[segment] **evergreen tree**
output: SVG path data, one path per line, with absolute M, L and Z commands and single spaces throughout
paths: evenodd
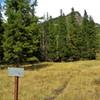
M 76 60 L 80 59 L 80 52 L 78 47 L 79 43 L 79 37 L 80 31 L 80 27 L 76 17 L 76 14 L 73 7 L 70 15 L 69 22 L 68 26 L 70 26 L 68 28 L 69 32 L 68 30 L 69 37 L 69 41 L 70 53 L 70 57 L 72 60 Z
M 34 0 L 31 5 L 31 12 L 34 17 L 35 15 L 35 8 L 37 5 L 37 0 Z
M 95 59 L 96 58 L 96 54 L 97 44 L 97 37 L 96 26 L 92 17 L 90 15 L 89 20 L 89 34 L 88 32 L 89 35 L 88 40 L 89 44 L 88 42 L 89 47 L 88 45 L 89 49 L 88 51 L 89 53 L 89 59 Z
M 2 43 L 2 39 L 3 37 L 2 38 L 4 29 L 3 26 L 2 13 L 1 14 L 2 8 L 1 3 L 0 6 L 0 63 L 2 62 L 3 56 L 3 52 Z
M 96 26 L 94 22 L 92 17 L 88 17 L 88 15 L 86 11 L 85 9 L 84 14 L 82 25 L 82 44 L 81 42 L 82 46 L 82 54 L 81 52 L 82 56 L 81 54 L 82 58 L 89 59 L 95 59 L 96 55 L 96 50 L 97 40 L 97 36 L 96 27 L 94 26 Z
M 84 14 L 82 25 L 82 43 L 81 41 L 82 46 L 81 50 L 82 52 L 81 53 L 81 57 L 87 59 L 88 59 L 89 55 L 88 57 L 89 53 L 88 51 L 89 49 L 89 39 L 88 41 L 89 37 L 89 18 L 87 13 L 85 9 Z
M 47 17 L 46 19 L 44 15 L 44 21 L 43 25 L 41 24 L 40 23 L 41 30 L 40 43 L 40 48 L 41 56 L 43 60 L 48 60 L 48 55 L 47 57 L 48 53 L 47 55 L 48 49 L 48 39 L 49 29 L 47 28 L 49 28 L 48 24 L 49 26 L 48 21 L 49 21 L 48 12 L 46 17 Z
M 94 59 L 96 55 L 96 31 L 95 24 L 92 18 L 91 17 L 89 18 L 87 13 L 85 10 L 83 20 L 80 14 L 78 12 L 74 11 L 74 8 L 72 8 L 71 15 L 70 13 L 67 17 L 64 15 L 62 10 L 60 10 L 60 16 L 56 18 L 53 19 L 48 16 L 48 13 L 47 15 L 47 19 L 42 24 L 41 22 L 42 31 L 40 45 L 42 57 L 46 60 L 55 61 L 59 61 L 66 60 L 64 61 L 71 60 L 88 59 Z
M 60 16 L 58 21 L 57 22 L 55 18 L 54 21 L 51 17 L 50 19 L 47 15 L 47 20 L 48 20 L 46 24 L 45 22 L 45 27 L 43 28 L 47 31 L 45 31 L 46 35 L 45 33 L 46 42 L 45 40 L 45 45 L 47 49 L 44 50 L 46 50 L 46 54 L 48 58 L 48 60 L 53 61 L 59 61 L 64 60 L 65 57 L 69 55 L 67 55 L 68 51 L 68 48 L 67 43 L 68 45 L 67 33 L 67 29 L 66 18 L 63 13 L 61 9 L 60 14 Z
M 48 49 L 49 47 L 48 52 L 48 56 L 49 60 L 54 61 L 58 58 L 58 50 L 57 52 L 58 48 L 58 36 L 57 38 L 58 34 L 58 23 L 57 22 L 53 22 L 55 21 L 51 18 L 50 18 L 49 23 L 48 22 L 49 26 L 48 30 L 49 28 L 48 41 Z
M 6 25 L 5 23 L 5 28 L 3 44 L 4 52 L 4 60 L 7 61 L 15 61 L 19 59 L 21 61 L 27 60 L 25 59 L 31 57 L 35 56 L 34 55 L 34 51 L 35 53 L 37 49 L 38 40 L 37 37 L 38 29 L 37 25 L 37 21 L 34 21 L 34 17 L 32 15 L 34 14 L 31 14 L 30 9 L 31 9 L 29 0 L 6 0 L 6 16 L 8 17 L 7 20 Z
M 58 30 L 57 28 L 58 31 L 56 35 L 57 41 L 57 56 L 59 56 L 58 59 L 60 60 L 64 60 L 66 56 L 67 58 L 68 54 L 68 48 L 69 50 L 68 43 L 68 32 L 67 28 L 66 17 L 63 12 L 64 11 L 60 10 L 60 15 L 58 23 Z

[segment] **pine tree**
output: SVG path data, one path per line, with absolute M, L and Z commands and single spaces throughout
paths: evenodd
M 48 25 L 49 23 L 48 31 L 49 29 L 48 40 L 48 49 L 49 47 L 48 52 L 48 57 L 50 61 L 55 61 L 57 59 L 58 55 L 57 48 L 58 50 L 58 39 L 57 35 L 58 31 L 58 24 L 50 17 L 49 21 Z
M 89 53 L 88 51 L 89 49 L 89 40 L 88 42 L 89 36 L 89 18 L 87 13 L 85 9 L 84 14 L 82 25 L 82 42 L 81 43 L 82 45 L 81 52 L 82 50 L 81 54 L 81 58 L 88 59 L 89 55 L 88 57 Z
M 35 15 L 35 8 L 37 5 L 37 0 L 34 0 L 31 5 L 31 12 L 34 17 Z
M 36 52 L 37 48 L 38 41 L 37 36 L 38 30 L 36 18 L 34 21 L 34 18 L 31 13 L 30 11 L 31 9 L 29 0 L 6 0 L 6 16 L 8 17 L 7 19 L 7 23 L 5 24 L 5 28 L 3 44 L 4 52 L 4 60 L 7 61 L 14 61 L 14 62 L 19 59 L 20 61 L 24 61 L 27 58 L 32 57 L 34 56 L 34 52 Z
M 68 28 L 69 32 L 68 30 L 69 37 L 69 41 L 70 53 L 70 57 L 72 60 L 76 60 L 80 59 L 80 51 L 78 47 L 79 43 L 79 38 L 80 30 L 80 26 L 77 20 L 75 10 L 74 12 L 74 8 L 73 7 L 70 15 L 69 22 L 68 26 L 70 26 Z
M 67 31 L 66 16 L 65 17 L 62 10 L 60 10 L 60 16 L 58 20 L 54 19 L 56 20 L 50 19 L 49 18 L 48 25 L 48 34 L 49 32 L 48 36 L 48 40 L 47 38 L 48 42 L 48 56 L 49 60 L 56 61 L 58 61 L 65 60 L 65 59 L 68 55 L 67 56 L 68 51 L 68 47 L 67 44 L 68 46 Z
M 66 56 L 67 58 L 68 54 L 68 48 L 69 50 L 68 43 L 68 32 L 67 28 L 66 17 L 63 12 L 64 11 L 60 10 L 60 15 L 58 23 L 58 28 L 57 37 L 56 37 L 58 42 L 57 45 L 58 43 L 57 47 L 58 45 L 57 50 L 58 48 L 57 53 L 59 57 L 59 60 L 64 60 Z
M 82 58 L 89 59 L 95 59 L 96 55 L 96 50 L 97 40 L 97 36 L 96 27 L 94 26 L 96 26 L 94 22 L 92 17 L 91 16 L 89 17 L 86 11 L 85 9 L 84 14 L 82 25 L 82 37 L 83 35 L 82 40 L 82 56 L 81 54 Z
M 88 32 L 89 36 L 88 40 L 89 44 L 88 42 L 89 46 L 88 45 L 89 48 L 89 52 L 88 50 L 89 54 L 89 59 L 95 59 L 96 58 L 96 54 L 97 44 L 97 37 L 96 26 L 92 17 L 90 15 L 89 20 L 89 34 Z
M 44 15 L 44 23 L 42 23 L 40 24 L 41 30 L 40 43 L 40 51 L 42 60 L 48 60 L 48 55 L 47 57 L 48 53 L 47 55 L 48 51 L 48 40 L 49 28 L 48 30 L 49 26 L 48 21 L 49 21 L 48 12 L 46 17 L 47 17 L 46 19 Z M 42 26 L 42 24 L 43 24 L 43 25 Z
M 60 10 L 60 16 L 56 18 L 53 19 L 48 16 L 48 13 L 47 16 L 47 20 L 42 23 L 41 24 L 42 30 L 40 46 L 41 50 L 42 57 L 47 60 L 54 61 L 59 61 L 66 60 L 64 61 L 71 60 L 89 59 L 94 59 L 96 55 L 96 31 L 95 24 L 92 18 L 91 17 L 89 18 L 87 13 L 85 10 L 83 20 L 80 14 L 78 12 L 74 11 L 74 9 L 73 7 L 71 12 L 67 17 L 64 15 L 62 10 Z
M 4 29 L 3 26 L 2 13 L 1 15 L 2 7 L 0 3 L 0 64 L 2 62 L 3 58 L 3 51 L 2 42 L 2 37 L 3 39 L 2 35 L 3 37 L 3 33 Z

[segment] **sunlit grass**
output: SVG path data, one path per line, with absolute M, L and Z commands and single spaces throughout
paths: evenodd
M 98 61 L 93 60 L 95 61 L 81 61 L 65 63 L 50 63 L 46 62 L 39 65 L 32 66 L 35 68 L 31 68 L 30 66 L 25 66 L 26 71 L 25 69 L 24 77 L 19 79 L 19 100 L 100 100 L 100 63 L 99 59 Z M 0 100 L 13 100 L 13 96 L 14 78 L 12 77 L 8 77 L 7 69 L 3 69 L 5 70 L 0 70 Z

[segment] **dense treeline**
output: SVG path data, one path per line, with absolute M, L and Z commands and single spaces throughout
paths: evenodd
M 42 30 L 40 48 L 41 51 L 40 51 L 45 60 L 56 61 L 65 61 L 85 59 L 94 59 L 96 58 L 97 42 L 97 32 L 96 25 L 91 16 L 89 17 L 86 11 L 84 11 L 84 14 L 83 19 L 79 13 L 74 11 L 74 9 L 73 7 L 71 13 L 67 16 L 65 16 L 61 9 L 60 14 L 59 18 L 53 19 L 52 18 L 47 16 L 47 20 L 43 23 L 42 22 L 41 28 Z
M 46 19 L 44 16 L 44 20 L 43 22 L 39 22 L 39 18 L 35 15 L 35 8 L 37 5 L 37 0 L 31 3 L 30 2 L 29 0 L 5 0 L 5 14 L 7 17 L 7 21 L 5 22 L 3 21 L 1 11 L 1 5 L 0 8 L 0 62 L 6 62 L 13 63 L 17 61 L 23 62 L 36 61 L 40 60 L 43 61 L 71 61 L 83 59 L 95 59 L 96 57 L 96 51 L 98 47 L 97 36 L 98 34 L 97 27 L 92 17 L 88 16 L 87 12 L 85 11 L 84 10 L 84 15 L 82 18 L 81 16 L 78 12 L 74 11 L 73 7 L 72 10 L 70 14 L 66 16 L 65 15 L 61 9 L 60 12 L 60 16 L 56 18 L 53 18 L 47 14 Z

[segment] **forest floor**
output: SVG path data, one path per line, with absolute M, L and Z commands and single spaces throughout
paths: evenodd
M 23 66 L 25 67 L 24 77 L 19 78 L 19 100 L 100 100 L 100 60 L 93 60 L 91 61 L 82 61 L 70 62 L 66 63 L 64 62 L 60 63 L 46 62 L 31 66 L 32 65 L 27 65 Z M 10 77 L 9 78 L 7 69 L 1 69 L 0 72 L 0 100 L 13 100 L 14 92 L 13 93 L 14 83 L 14 77 Z

